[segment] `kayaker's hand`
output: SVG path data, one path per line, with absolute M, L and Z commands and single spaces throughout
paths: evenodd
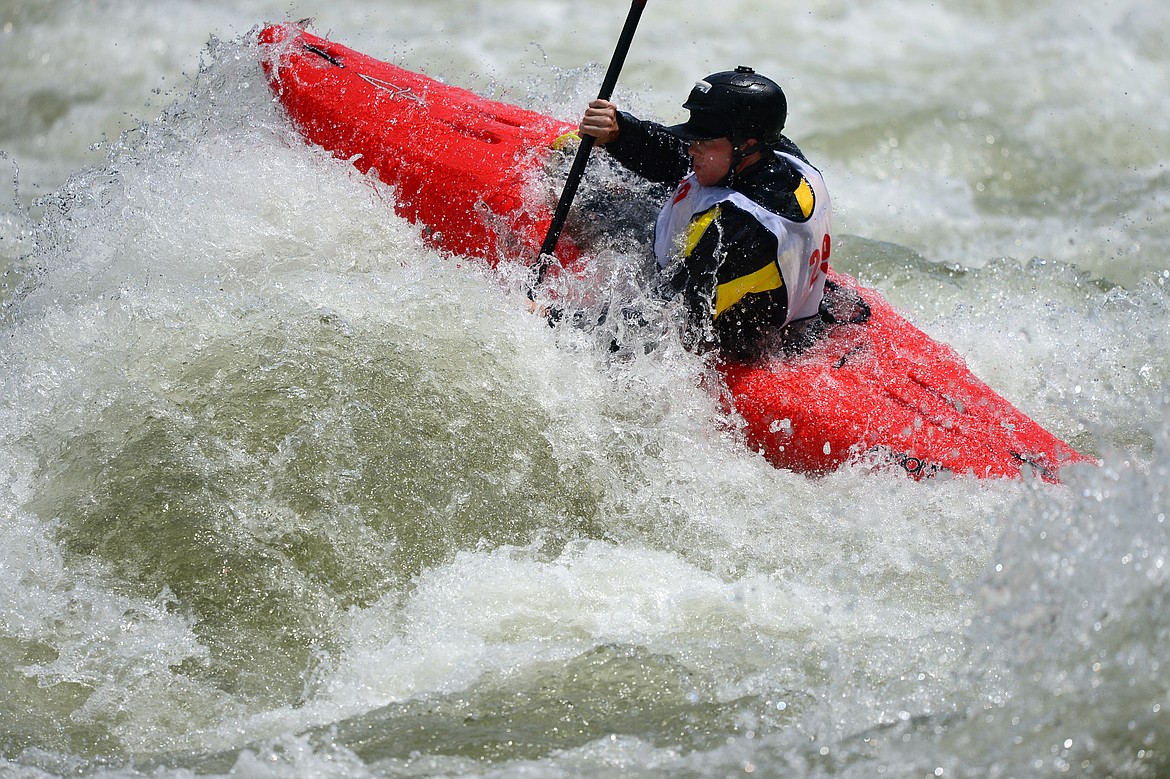
M 579 132 L 584 135 L 594 136 L 596 144 L 602 145 L 616 140 L 620 133 L 620 128 L 617 118 L 617 105 L 605 100 L 597 99 L 590 103 L 579 125 Z

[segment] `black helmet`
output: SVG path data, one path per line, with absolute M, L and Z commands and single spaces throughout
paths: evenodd
M 754 137 L 758 138 L 766 145 L 778 141 L 787 118 L 787 104 L 785 95 L 779 85 L 746 66 L 738 66 L 736 70 L 715 73 L 696 83 L 683 107 L 692 113 L 688 122 L 666 128 L 673 134 L 685 140 L 704 140 L 727 137 L 737 142 Z

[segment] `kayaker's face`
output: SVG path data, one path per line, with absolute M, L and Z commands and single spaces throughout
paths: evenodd
M 706 186 L 712 186 L 723 180 L 730 171 L 732 160 L 733 145 L 727 137 L 717 139 L 692 141 L 687 149 L 692 161 L 692 166 L 699 184 Z

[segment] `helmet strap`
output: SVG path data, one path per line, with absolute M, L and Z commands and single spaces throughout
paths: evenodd
M 733 146 L 729 171 L 727 175 L 719 184 L 730 187 L 734 182 L 744 159 L 758 152 L 766 153 L 770 147 L 768 144 L 759 141 L 755 141 L 749 144 L 747 139 L 738 135 L 730 138 Z

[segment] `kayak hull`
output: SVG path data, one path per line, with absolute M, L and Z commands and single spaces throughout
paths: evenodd
M 422 226 L 432 245 L 456 254 L 481 257 L 493 265 L 502 258 L 535 257 L 552 218 L 547 194 L 531 190 L 549 149 L 574 126 L 524 109 L 490 100 L 373 58 L 311 34 L 296 25 L 272 25 L 260 31 L 261 60 L 272 88 L 302 137 L 353 163 L 361 173 L 372 172 L 396 189 L 395 208 L 400 215 Z M 567 236 L 558 246 L 558 257 L 576 256 L 576 248 Z
M 1026 472 L 1057 482 L 1060 468 L 1072 462 L 1091 461 L 1035 422 L 971 373 L 959 354 L 917 329 L 874 291 L 830 268 L 829 284 L 855 295 L 866 315 L 831 326 L 825 336 L 798 354 L 749 364 L 721 363 L 726 410 L 742 421 L 744 440 L 777 467 L 813 474 L 827 473 L 853 461 L 896 468 L 917 479 L 963 473 L 983 478 L 1017 477 Z M 261 60 L 273 91 L 302 136 L 396 188 L 396 212 L 421 226 L 425 238 L 436 247 L 460 255 L 479 257 L 493 265 L 501 261 L 531 262 L 537 257 L 556 202 L 542 173 L 552 148 L 574 128 L 571 124 L 479 96 L 373 58 L 308 33 L 299 25 L 272 25 L 260 31 Z M 557 256 L 570 264 L 580 252 L 567 234 L 558 243 Z
M 954 349 L 934 340 L 903 318 L 882 297 L 843 274 L 832 272 L 829 281 L 859 295 L 869 312 L 864 322 L 835 324 L 826 335 L 800 355 L 756 364 L 730 364 L 721 368 L 732 407 L 743 417 L 745 438 L 777 467 L 822 474 L 851 461 L 869 461 L 875 465 L 897 467 L 918 480 L 948 474 L 969 474 L 983 478 L 1016 477 L 1026 470 L 1048 481 L 1057 481 L 1060 468 L 1070 463 L 1088 460 L 978 379 Z

